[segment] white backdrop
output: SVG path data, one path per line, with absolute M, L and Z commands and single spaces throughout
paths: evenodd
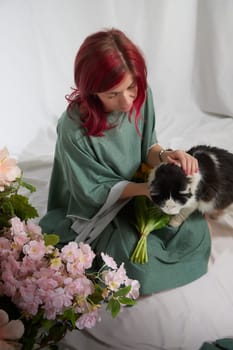
M 73 85 L 73 63 L 77 50 L 86 36 L 105 27 L 116 27 L 126 32 L 143 51 L 148 65 L 148 80 L 153 90 L 157 124 L 157 132 L 160 143 L 165 147 L 186 148 L 199 143 L 205 143 L 223 147 L 233 151 L 233 8 L 233 0 L 0 0 L 0 99 L 1 103 L 0 148 L 7 146 L 11 154 L 17 157 L 24 172 L 24 179 L 37 186 L 37 191 L 30 198 L 41 216 L 45 211 L 49 180 L 56 136 L 56 121 L 66 107 L 65 96 Z M 189 285 L 152 296 L 138 303 L 138 307 L 121 314 L 117 320 L 109 320 L 107 315 L 103 315 L 103 322 L 93 330 L 94 336 L 86 337 L 84 332 L 74 333 L 74 344 L 78 344 L 80 349 L 112 350 L 135 349 L 197 350 L 205 340 L 214 340 L 219 337 L 232 337 L 233 311 L 232 257 L 233 245 L 233 216 L 226 216 L 221 223 L 213 223 L 211 265 L 213 269 L 201 279 Z M 141 321 L 146 322 L 146 333 L 143 328 Z M 101 339 L 98 346 L 96 339 Z M 76 345 L 72 348 L 78 350 Z
M 233 41 L 231 37 L 233 32 L 233 0 L 83 0 L 0 0 L 0 88 L 1 110 L 0 147 L 6 145 L 12 154 L 18 156 L 20 160 L 42 158 L 52 158 L 55 136 L 56 121 L 66 106 L 65 96 L 73 84 L 73 61 L 79 46 L 85 37 L 91 33 L 105 27 L 116 27 L 125 31 L 143 50 L 148 64 L 149 81 L 154 93 L 158 135 L 163 143 L 171 142 L 171 134 L 174 138 L 173 143 L 185 147 L 190 144 L 190 135 L 183 135 L 183 128 L 199 122 L 196 116 L 201 115 L 201 111 L 233 116 Z M 209 131 L 203 129 L 204 136 Z M 224 142 L 219 140 L 220 145 Z

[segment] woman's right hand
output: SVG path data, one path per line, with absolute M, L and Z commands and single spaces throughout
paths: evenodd
M 148 183 L 140 183 L 130 182 L 124 189 L 120 197 L 122 199 L 130 198 L 141 195 L 147 196 L 150 200 L 150 193 Z

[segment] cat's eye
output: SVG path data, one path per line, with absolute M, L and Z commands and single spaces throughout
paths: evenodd
M 189 191 L 185 190 L 186 191 L 179 191 L 179 196 L 185 198 L 190 198 L 192 195 L 190 188 Z
M 160 194 L 160 192 L 151 190 L 150 193 L 151 196 L 159 196 Z
M 190 189 L 189 191 L 185 190 L 183 191 L 179 191 L 179 194 L 186 195 L 188 195 L 190 193 Z

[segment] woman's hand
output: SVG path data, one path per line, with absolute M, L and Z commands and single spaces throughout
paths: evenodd
M 162 159 L 164 162 L 171 163 L 175 164 L 182 167 L 186 175 L 192 175 L 197 172 L 198 172 L 198 163 L 197 159 L 192 156 L 184 151 L 180 150 L 176 150 L 172 151 L 166 150 L 162 155 Z

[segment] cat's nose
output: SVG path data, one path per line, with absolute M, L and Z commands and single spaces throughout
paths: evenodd
M 178 214 L 179 213 L 179 209 L 177 207 L 176 203 L 171 199 L 170 199 L 166 201 L 165 210 L 166 213 L 172 215 Z
M 169 199 L 168 201 L 167 199 L 166 206 L 171 209 L 176 207 L 176 206 L 175 202 L 171 199 Z

